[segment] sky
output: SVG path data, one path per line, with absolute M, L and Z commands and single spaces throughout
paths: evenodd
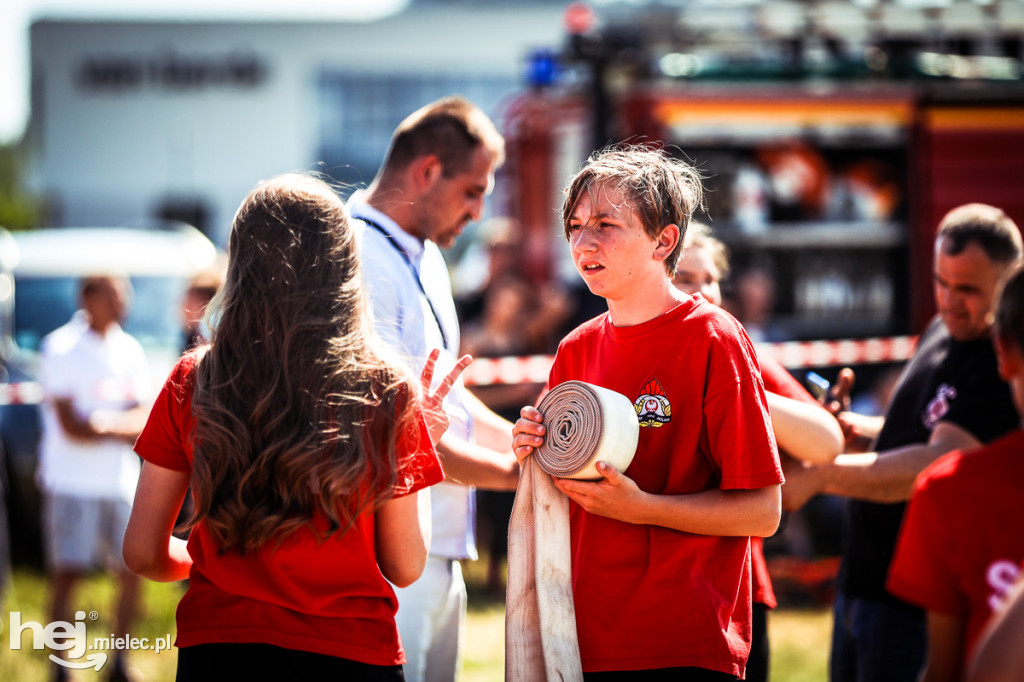
M 252 0 L 0 0 L 0 144 L 17 140 L 23 133 L 29 114 L 29 26 L 33 20 L 41 18 L 140 19 L 193 19 L 272 20 L 279 19 L 302 20 L 309 19 L 370 20 L 386 16 L 406 7 L 408 0 Z

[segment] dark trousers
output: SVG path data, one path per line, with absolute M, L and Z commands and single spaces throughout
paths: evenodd
M 377 666 L 322 654 L 287 649 L 260 643 L 217 643 L 182 647 L 178 652 L 176 682 L 222 682 L 226 680 L 266 681 L 295 680 L 331 680 L 335 682 L 405 682 L 403 666 Z
M 745 682 L 767 682 L 769 677 L 770 659 L 770 650 L 767 621 L 769 609 L 765 604 L 753 603 L 752 608 L 751 651 L 747 662 Z
M 909 605 L 854 598 L 841 592 L 836 595 L 834 610 L 834 625 L 830 663 L 830 682 L 916 682 L 924 665 L 927 642 L 926 624 L 923 612 Z

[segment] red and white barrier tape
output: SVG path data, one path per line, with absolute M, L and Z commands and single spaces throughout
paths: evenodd
M 38 404 L 44 399 L 44 391 L 42 385 L 36 382 L 19 382 L 17 383 L 0 383 L 0 405 Z
M 912 356 L 917 340 L 917 336 L 900 336 L 830 341 L 790 342 L 764 344 L 759 344 L 758 352 L 767 352 L 786 368 L 793 369 L 824 366 L 870 364 L 904 361 Z
M 826 366 L 868 364 L 904 361 L 912 355 L 917 340 L 917 336 L 899 336 L 828 341 L 791 342 L 760 344 L 758 350 L 769 353 L 784 366 L 790 369 Z M 466 385 L 492 385 L 497 384 L 546 383 L 554 355 L 533 355 L 475 359 L 463 376 Z M 45 398 L 42 386 L 36 382 L 0 383 L 0 405 L 38 404 Z
M 830 341 L 790 342 L 759 344 L 758 350 L 769 354 L 789 369 L 842 365 L 870 364 L 905 361 L 911 357 L 917 341 L 917 336 L 900 336 Z M 524 383 L 546 383 L 554 355 L 536 355 L 522 357 L 476 358 L 462 376 L 467 385 L 515 384 Z

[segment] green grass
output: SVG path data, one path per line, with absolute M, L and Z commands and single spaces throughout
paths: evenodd
M 820 682 L 825 680 L 831 617 L 825 608 L 800 610 L 783 608 L 770 613 L 769 625 L 772 648 L 772 682 Z M 47 622 L 48 583 L 44 575 L 25 570 L 16 570 L 9 586 L 0 615 L 0 640 L 0 680 L 16 680 L 20 682 L 45 682 L 53 665 L 46 657 L 47 652 L 31 650 L 31 634 L 25 631 L 21 650 L 11 650 L 7 629 L 10 623 L 9 611 L 20 611 L 22 621 Z M 483 591 L 484 560 L 466 565 L 470 603 L 463 669 L 460 682 L 499 682 L 503 680 L 504 642 L 504 603 Z M 174 634 L 174 610 L 181 595 L 181 585 L 146 582 L 143 594 L 142 616 L 132 631 L 132 636 L 155 638 Z M 75 609 L 98 612 L 98 620 L 87 622 L 89 638 L 111 632 L 115 584 L 109 577 L 97 576 L 84 581 L 72 603 Z M 167 652 L 137 651 L 131 653 L 130 664 L 140 679 L 149 682 L 169 682 L 175 678 L 176 651 Z M 99 674 L 90 670 L 74 672 L 71 679 L 86 682 L 102 680 L 105 669 Z
M 769 634 L 771 646 L 771 682 L 823 682 L 828 679 L 827 666 L 832 626 L 832 618 L 830 609 L 783 609 L 772 611 L 769 616 Z
M 768 621 L 771 646 L 771 682 L 824 682 L 827 678 L 827 664 L 832 625 L 831 610 L 823 605 L 805 608 L 780 608 L 770 612 Z M 469 615 L 462 673 L 459 682 L 499 682 L 504 679 L 504 602 L 488 594 L 484 590 L 486 558 L 466 564 L 465 573 L 469 595 Z
M 772 648 L 771 671 L 771 682 L 822 682 L 827 679 L 827 660 L 831 627 L 831 614 L 825 609 L 783 609 L 772 611 L 769 617 L 769 629 Z M 494 682 L 503 680 L 504 640 L 504 607 L 498 602 L 475 604 L 471 600 L 469 623 L 461 682 Z

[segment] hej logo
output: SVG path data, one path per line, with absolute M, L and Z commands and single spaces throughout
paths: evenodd
M 86 651 L 88 647 L 85 620 L 86 614 L 83 610 L 75 613 L 76 622 L 56 621 L 45 625 L 32 621 L 21 622 L 21 612 L 10 612 L 10 632 L 9 641 L 11 650 L 21 650 L 22 633 L 26 630 L 32 630 L 32 648 L 38 650 L 46 648 L 57 651 L 67 651 L 69 661 L 52 654 L 48 655 L 51 660 L 66 667 L 78 669 L 93 668 L 98 671 L 102 668 L 108 658 L 106 653 L 93 653 L 88 655 L 84 661 L 77 661 Z

